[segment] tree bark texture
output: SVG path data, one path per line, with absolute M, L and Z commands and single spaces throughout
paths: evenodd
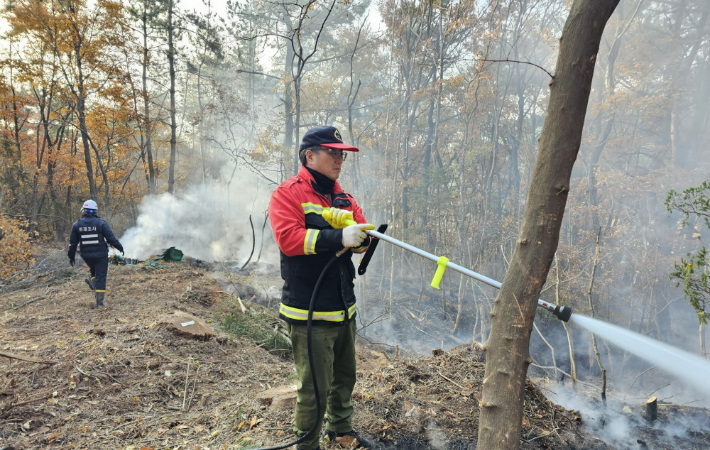
M 167 26 L 168 34 L 168 55 L 170 82 L 170 113 L 171 125 L 170 152 L 169 169 L 168 192 L 172 194 L 174 190 L 175 178 L 175 168 L 177 148 L 177 138 L 176 134 L 177 126 L 176 119 L 175 96 L 175 65 L 174 61 L 175 57 L 175 50 L 173 40 L 173 33 L 174 29 L 173 18 L 173 12 L 174 2 L 170 0 L 168 6 L 168 22 Z
M 560 229 L 568 194 L 572 169 L 578 153 L 599 45 L 604 27 L 620 0 L 575 0 L 563 30 L 554 78 L 550 84 L 550 99 L 542 132 L 519 236 L 511 262 L 492 312 L 491 331 L 486 347 L 486 366 L 480 409 L 478 449 L 491 450 L 513 450 L 519 447 L 526 373 L 530 363 L 529 344 L 538 298 L 547 277 L 558 243 Z
M 156 178 L 152 150 L 152 125 L 150 119 L 150 103 L 147 79 L 148 77 L 148 67 L 150 59 L 148 47 L 148 18 L 147 14 L 148 4 L 148 0 L 144 0 L 143 5 L 142 23 L 143 45 L 142 78 L 142 93 L 144 105 L 144 122 L 145 150 L 147 158 L 148 172 L 148 183 L 150 194 L 155 196 L 156 192 Z
M 86 98 L 85 94 L 84 81 L 81 56 L 81 40 L 77 34 L 78 42 L 75 49 L 77 69 L 77 82 L 75 94 L 77 103 L 76 106 L 84 153 L 87 177 L 89 184 L 90 195 L 92 199 L 98 198 L 98 192 L 95 181 L 93 168 L 92 164 L 88 130 L 86 122 L 85 103 Z

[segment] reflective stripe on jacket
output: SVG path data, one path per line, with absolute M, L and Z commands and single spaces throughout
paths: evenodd
M 366 223 L 361 209 L 352 196 L 343 192 L 340 186 L 336 181 L 331 199 L 319 192 L 312 175 L 302 166 L 297 176 L 285 181 L 273 192 L 269 206 L 269 216 L 276 241 L 281 251 L 281 275 L 284 281 L 280 317 L 290 323 L 305 323 L 312 293 L 318 278 L 329 260 L 342 248 L 342 230 L 335 230 L 322 217 L 323 211 L 332 206 L 351 211 L 357 223 Z M 314 309 L 314 324 L 340 324 L 348 322 L 355 317 L 355 297 L 353 280 L 356 272 L 349 252 L 345 252 L 328 270 L 320 286 Z M 368 239 L 362 247 L 352 251 L 363 252 L 367 247 Z
M 280 306 L 280 315 L 293 320 L 303 321 L 307 320 L 308 314 L 308 309 L 304 310 L 287 306 L 282 303 Z M 344 311 L 328 311 L 322 312 L 318 311 L 314 311 L 313 316 L 313 320 L 318 320 L 336 322 L 342 322 L 346 319 Z M 352 319 L 356 312 L 356 305 L 354 304 L 348 308 L 347 320 Z
M 68 254 L 69 258 L 74 258 L 78 244 L 81 244 L 80 251 L 82 258 L 99 258 L 108 256 L 108 251 L 107 240 L 113 247 L 120 245 L 119 241 L 114 235 L 109 226 L 106 222 L 95 215 L 91 214 L 87 214 L 81 219 L 73 224 L 70 237 L 70 244 Z

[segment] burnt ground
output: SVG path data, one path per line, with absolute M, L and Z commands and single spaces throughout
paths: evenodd
M 17 450 L 57 448 L 143 450 L 170 449 L 230 450 L 280 444 L 291 439 L 292 409 L 263 405 L 256 395 L 273 387 L 296 384 L 289 355 L 251 338 L 230 335 L 220 327 L 226 317 L 243 314 L 261 314 L 276 335 L 279 329 L 275 308 L 265 309 L 261 305 L 279 281 L 276 271 L 220 273 L 181 262 L 109 267 L 108 308 L 94 309 L 93 294 L 84 283 L 88 269 L 67 270 L 64 252 L 49 248 L 39 257 L 46 270 L 34 273 L 0 293 L 0 409 L 0 446 L 11 445 Z M 383 449 L 476 449 L 478 406 L 484 369 L 479 353 L 467 346 L 421 358 L 402 358 L 363 340 L 359 350 L 359 380 L 353 395 L 356 427 Z M 639 423 L 630 432 L 638 441 L 631 446 L 608 445 L 588 432 L 582 415 L 551 403 L 536 384 L 528 380 L 520 449 L 575 449 L 602 450 L 614 448 L 710 448 L 710 435 L 689 430 L 672 437 L 652 424 Z M 176 309 L 205 319 L 215 329 L 215 337 L 206 341 L 188 339 L 171 332 L 166 324 Z M 687 411 L 700 429 L 709 418 L 707 410 Z M 661 419 L 679 412 L 662 406 Z M 239 293 L 247 312 L 242 314 L 237 298 L 230 291 Z M 338 443 L 326 443 L 323 448 L 339 448 Z

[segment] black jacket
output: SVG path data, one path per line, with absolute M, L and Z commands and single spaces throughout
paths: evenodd
M 318 278 L 328 263 L 342 247 L 342 230 L 334 230 L 322 216 L 323 211 L 331 206 L 352 211 L 354 220 L 361 224 L 366 222 L 361 210 L 354 198 L 344 192 L 336 181 L 330 198 L 320 191 L 311 174 L 303 166 L 297 177 L 293 177 L 280 185 L 272 195 L 269 207 L 269 214 L 276 241 L 281 251 L 281 275 L 284 280 L 280 310 L 280 317 L 291 324 L 305 324 L 310 301 Z M 352 252 L 348 250 L 332 264 L 326 273 L 319 289 L 314 308 L 313 325 L 342 325 L 355 319 L 356 301 L 354 289 L 355 268 L 351 259 Z M 359 248 L 353 250 L 357 252 L 364 252 L 369 243 L 369 239 Z
M 108 247 L 107 242 L 120 251 L 124 250 L 119 241 L 114 235 L 109 226 L 105 221 L 93 214 L 87 214 L 81 219 L 73 224 L 70 239 L 70 244 L 68 253 L 69 259 L 74 259 L 78 243 L 81 243 L 80 252 L 83 259 L 101 258 L 108 256 Z

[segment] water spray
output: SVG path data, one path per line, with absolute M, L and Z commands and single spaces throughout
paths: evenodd
M 437 289 L 446 268 L 448 268 L 496 288 L 500 290 L 502 283 L 453 263 L 444 257 L 438 257 L 421 249 L 385 235 L 381 230 L 386 229 L 386 225 L 382 225 L 377 231 L 371 230 L 364 231 L 370 236 L 377 239 L 382 240 L 416 254 L 433 261 L 438 265 L 437 271 L 431 285 Z M 568 322 L 572 313 L 571 307 L 552 304 L 538 298 L 538 307 L 544 308 L 550 312 L 560 320 Z M 366 270 L 361 263 L 358 272 L 362 275 Z M 366 255 L 362 263 L 369 260 Z

